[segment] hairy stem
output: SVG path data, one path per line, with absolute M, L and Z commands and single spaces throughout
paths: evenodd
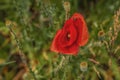
M 13 24 L 7 26 L 9 29 L 11 33 L 12 34 L 13 34 L 15 40 L 17 45 L 20 57 L 22 61 L 25 65 L 27 67 L 28 67 L 29 70 L 31 74 L 34 78 L 34 80 L 38 80 L 37 79 L 35 76 L 35 75 L 30 66 L 27 62 L 25 56 L 22 51 L 22 47 L 20 42 L 17 38 L 16 34 L 15 33 L 12 29 L 11 26 Z

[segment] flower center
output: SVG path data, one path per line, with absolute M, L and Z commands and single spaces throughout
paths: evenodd
M 68 34 L 68 38 L 70 38 L 70 34 Z
M 70 33 L 67 33 L 67 38 L 69 41 L 71 36 Z

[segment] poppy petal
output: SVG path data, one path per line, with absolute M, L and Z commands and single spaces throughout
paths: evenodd
M 57 45 L 55 44 L 57 44 L 57 40 L 59 37 L 62 31 L 63 30 L 58 30 L 52 42 L 52 44 L 50 50 L 55 52 L 59 52 L 58 49 Z
M 76 13 L 71 17 L 74 23 L 74 24 L 78 31 L 78 42 L 79 46 L 83 46 L 88 42 L 89 34 L 88 36 L 88 31 L 84 18 L 82 17 L 83 16 L 77 13 Z

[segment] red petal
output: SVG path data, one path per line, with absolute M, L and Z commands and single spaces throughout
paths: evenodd
M 73 44 L 72 46 L 68 46 L 64 47 L 63 46 L 62 47 L 63 43 L 61 43 L 61 38 L 59 37 L 63 36 L 60 34 L 62 34 L 62 30 L 59 30 L 56 34 L 56 35 L 52 43 L 51 47 L 51 51 L 57 52 L 58 53 L 59 52 L 61 54 L 67 54 L 72 55 L 76 55 L 79 49 L 79 48 L 78 44 Z
M 83 46 L 88 42 L 88 38 L 89 36 L 87 27 L 83 17 L 81 14 L 76 13 L 70 18 L 73 20 L 74 24 L 78 31 L 78 42 L 79 46 Z
M 71 20 L 67 20 L 63 28 L 63 31 L 66 33 L 62 35 L 64 35 L 63 41 L 66 41 L 64 42 L 66 43 L 63 42 L 63 45 L 68 46 L 72 45 L 71 46 L 75 43 L 77 37 L 77 33 L 76 28 L 75 28 L 72 20 L 70 19 Z M 67 40 L 67 36 L 69 32 L 70 38 L 69 36 L 69 40 Z
M 78 44 L 74 43 L 76 44 L 71 45 L 73 46 L 68 46 L 60 49 L 60 53 L 63 54 L 76 55 L 78 52 L 79 48 Z
M 55 36 L 54 38 L 50 49 L 52 50 L 50 51 L 59 52 L 58 47 L 57 49 L 57 44 L 56 43 L 58 42 L 56 42 L 60 35 L 62 31 L 63 30 L 58 30 L 58 31 Z
M 79 45 L 84 46 L 88 41 L 89 35 L 88 34 L 88 30 L 85 24 L 82 31 L 82 37 L 81 41 Z

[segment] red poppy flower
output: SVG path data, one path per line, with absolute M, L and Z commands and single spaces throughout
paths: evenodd
M 75 13 L 71 18 L 66 21 L 62 29 L 58 30 L 58 32 L 56 34 L 54 39 L 53 40 L 51 47 L 51 51 L 58 52 L 62 54 L 67 54 L 76 55 L 79 49 L 79 46 L 83 46 L 87 43 L 88 39 L 88 30 L 85 22 L 83 17 L 81 17 L 83 16 L 77 13 Z

